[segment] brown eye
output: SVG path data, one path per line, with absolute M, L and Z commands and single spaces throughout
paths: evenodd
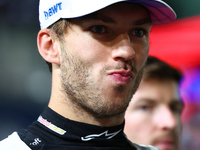
M 96 25 L 98 26 L 94 26 L 90 29 L 95 33 L 99 33 L 97 34 L 105 33 L 105 27 L 100 25 Z
M 145 111 L 146 110 L 150 109 L 151 108 L 147 105 L 144 105 L 140 106 L 140 109 Z
M 134 30 L 133 34 L 138 37 L 142 37 L 145 33 L 146 32 L 142 29 L 138 29 Z
M 181 103 L 176 103 L 178 104 L 174 104 L 170 106 L 170 107 L 173 112 L 181 114 L 181 113 L 183 109 L 183 104 Z

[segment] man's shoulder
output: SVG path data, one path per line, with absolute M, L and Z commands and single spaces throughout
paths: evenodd
M 8 135 L 8 138 L 4 139 L 5 140 L 0 141 L 0 150 L 31 150 L 20 138 L 17 133 L 18 132 L 16 132 L 12 133 L 9 137 Z

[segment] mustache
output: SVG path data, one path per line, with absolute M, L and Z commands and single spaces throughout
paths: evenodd
M 136 74 L 138 72 L 135 66 L 134 67 L 132 63 L 127 63 L 122 61 L 118 61 L 120 62 L 116 62 L 118 63 L 114 66 L 109 66 L 107 65 L 103 67 L 104 72 L 105 71 L 110 70 L 121 70 L 119 69 L 129 70 L 130 69 L 132 73 Z

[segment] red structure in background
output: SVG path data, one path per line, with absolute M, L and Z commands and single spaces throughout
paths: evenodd
M 192 116 L 198 111 L 200 111 L 200 15 L 188 18 L 177 20 L 171 23 L 166 24 L 162 25 L 157 25 L 153 26 L 151 31 L 150 38 L 150 54 L 148 55 L 154 56 L 166 62 L 172 66 L 182 71 L 185 77 L 182 82 L 180 86 L 182 99 L 186 105 L 182 115 L 183 122 L 187 122 L 190 118 Z
M 156 56 L 162 60 L 163 60 L 175 67 L 181 69 L 181 70 L 186 68 L 196 66 L 200 66 L 200 15 L 184 19 L 177 20 L 171 23 L 160 25 L 153 26 L 151 31 L 150 38 L 150 55 L 155 56 Z

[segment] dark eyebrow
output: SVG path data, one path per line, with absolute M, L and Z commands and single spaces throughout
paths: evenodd
M 157 102 L 153 99 L 147 98 L 142 98 L 138 100 L 138 102 L 143 103 L 143 102 L 148 103 L 149 103 L 153 104 Z
M 88 21 L 99 20 L 106 23 L 111 24 L 117 24 L 117 22 L 111 18 L 106 16 L 99 16 L 97 12 L 91 14 L 84 16 L 83 16 L 81 20 Z
M 152 24 L 152 22 L 151 18 L 144 18 L 146 19 L 135 20 L 137 21 L 133 22 L 133 25 L 136 26 L 142 25 L 145 24 Z

